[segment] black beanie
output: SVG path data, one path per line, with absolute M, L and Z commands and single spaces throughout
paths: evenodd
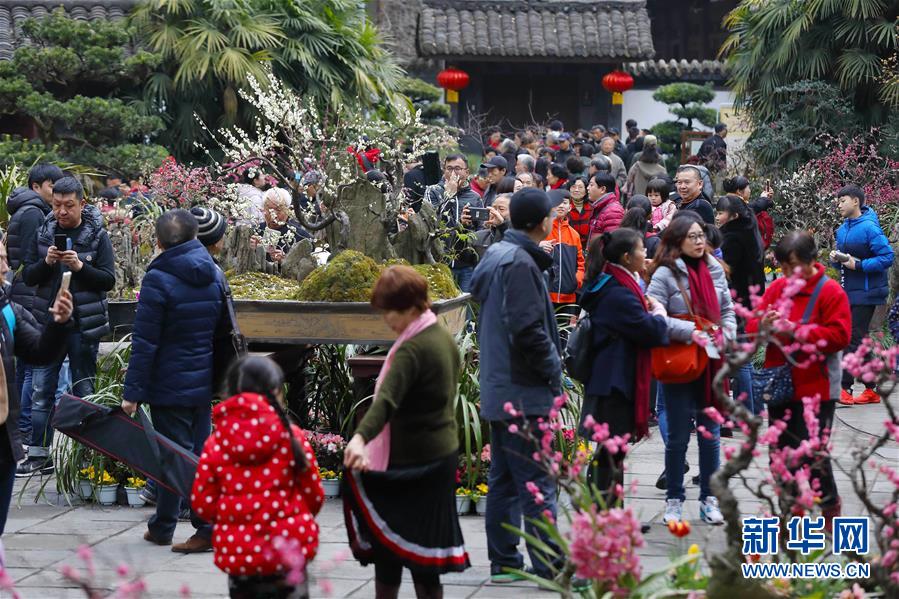
M 540 224 L 551 212 L 551 203 L 546 191 L 535 188 L 526 187 L 513 194 L 509 208 L 512 225 L 514 229 L 530 231 Z
M 226 229 L 226 222 L 223 216 L 217 212 L 201 207 L 192 207 L 189 212 L 197 219 L 198 227 L 197 239 L 206 247 L 216 244 L 224 236 Z

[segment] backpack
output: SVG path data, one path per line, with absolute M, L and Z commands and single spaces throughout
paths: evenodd
M 773 241 L 774 233 L 774 223 L 772 218 L 767 211 L 761 211 L 756 215 L 759 231 L 764 245 L 764 249 L 768 249 Z
M 568 375 L 581 382 L 586 384 L 590 377 L 592 370 L 594 353 L 593 348 L 593 334 L 592 325 L 589 315 L 583 310 L 575 327 L 570 333 L 562 356 L 563 364 Z M 608 274 L 599 279 L 598 283 L 588 291 L 594 292 L 598 290 L 611 278 Z

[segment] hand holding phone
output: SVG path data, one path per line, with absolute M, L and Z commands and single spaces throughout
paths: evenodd
M 59 252 L 63 252 L 68 250 L 68 237 L 64 234 L 56 233 L 54 236 L 54 246 Z
M 831 258 L 836 261 L 842 264 L 846 263 L 850 260 L 851 256 L 846 253 L 838 251 L 832 251 L 831 254 Z
M 67 271 L 62 274 L 61 285 L 58 294 L 59 296 L 64 292 L 68 291 L 70 287 L 70 284 L 72 276 L 72 271 Z

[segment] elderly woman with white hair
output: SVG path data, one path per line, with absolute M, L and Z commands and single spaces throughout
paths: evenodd
M 302 239 L 311 238 L 310 234 L 301 226 L 299 222 L 291 218 L 291 193 L 286 189 L 275 187 L 265 192 L 262 210 L 264 222 L 258 226 L 257 233 L 253 238 L 253 244 L 265 246 L 268 261 L 275 262 L 281 262 L 293 246 Z

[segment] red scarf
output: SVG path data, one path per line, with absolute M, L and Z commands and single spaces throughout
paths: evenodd
M 651 361 L 651 352 L 649 348 L 638 346 L 636 352 L 634 394 L 634 410 L 633 443 L 649 435 L 648 427 L 650 408 L 650 383 L 652 374 Z M 603 272 L 610 275 L 621 285 L 636 295 L 644 309 L 648 312 L 648 306 L 642 291 L 634 276 L 624 268 L 611 263 L 606 263 Z
M 691 303 L 694 314 L 721 326 L 721 310 L 716 288 L 706 261 L 705 255 L 693 267 L 690 260 L 684 260 L 687 267 Z M 713 405 L 719 407 L 717 402 L 713 396 L 712 381 L 716 373 L 723 365 L 722 360 L 711 360 L 705 374 L 705 387 L 704 402 L 705 406 Z M 728 381 L 725 381 L 725 390 L 727 390 Z

